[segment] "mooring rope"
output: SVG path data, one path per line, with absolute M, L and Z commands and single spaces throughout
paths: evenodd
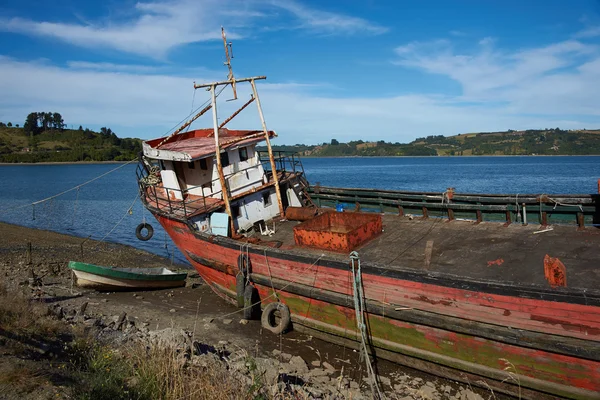
M 364 318 L 365 310 L 365 298 L 363 288 L 362 275 L 360 262 L 360 258 L 357 252 L 353 250 L 350 254 L 353 282 L 353 292 L 354 304 L 357 328 L 361 337 L 361 354 L 365 359 L 369 381 L 374 398 L 383 399 L 385 398 L 379 388 L 376 375 L 369 357 L 367 346 L 367 329 Z
M 521 215 L 520 207 L 518 201 L 519 193 L 517 193 L 515 199 L 515 203 L 517 211 L 517 216 L 516 214 L 517 220 L 517 222 L 522 222 Z

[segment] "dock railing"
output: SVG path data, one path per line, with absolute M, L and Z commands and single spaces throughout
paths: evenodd
M 600 195 L 536 194 L 483 194 L 455 193 L 453 188 L 441 193 L 430 192 L 426 193 L 418 192 L 352 188 L 345 189 L 317 186 L 309 186 L 308 193 L 317 206 L 361 210 L 406 215 L 410 214 L 424 218 L 433 217 L 441 217 L 449 220 L 458 219 L 472 220 L 476 222 L 491 221 L 502 222 L 506 224 L 517 223 L 521 224 L 538 223 L 543 226 L 551 224 L 575 224 L 580 228 L 587 226 L 600 226 Z

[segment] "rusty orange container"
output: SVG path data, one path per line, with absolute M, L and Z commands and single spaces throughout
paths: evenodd
M 377 214 L 354 212 L 327 212 L 294 227 L 294 238 L 297 245 L 302 246 L 324 249 L 338 252 L 349 253 L 357 247 L 378 235 L 382 232 L 382 222 L 381 215 Z
M 298 207 L 288 206 L 285 212 L 286 219 L 293 221 L 305 221 L 313 218 L 316 214 L 318 210 L 316 208 L 304 207 Z

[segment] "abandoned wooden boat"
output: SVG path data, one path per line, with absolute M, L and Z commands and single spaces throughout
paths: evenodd
M 292 326 L 345 346 L 366 347 L 371 354 L 435 374 L 527 398 L 600 398 L 600 230 L 594 227 L 600 220 L 600 195 L 557 195 L 461 194 L 451 189 L 438 193 L 310 187 L 297 155 L 272 152 L 270 141 L 277 134 L 267 130 L 255 82 L 266 77 L 234 79 L 230 69 L 229 80 L 194 86 L 210 90 L 211 103 L 170 136 L 145 142 L 137 173 L 142 201 L 194 267 L 217 294 L 247 311 L 257 298 L 265 313 L 273 311 L 272 304 L 291 315 Z M 233 88 L 242 83 L 250 83 L 253 96 L 230 117 L 219 123 L 217 113 L 217 89 L 230 84 Z M 224 125 L 254 101 L 262 124 L 262 130 L 228 130 Z M 212 109 L 213 127 L 181 133 L 197 118 Z M 324 211 L 342 204 L 352 212 Z M 256 146 L 264 140 L 268 153 L 257 153 Z
M 137 289 L 139 290 L 180 287 L 185 285 L 185 281 L 187 277 L 187 273 L 176 273 L 166 268 L 128 268 L 106 267 L 86 263 L 70 261 L 68 267 L 72 270 L 76 277 L 78 286 L 91 289 L 112 291 L 119 290 L 130 290 Z

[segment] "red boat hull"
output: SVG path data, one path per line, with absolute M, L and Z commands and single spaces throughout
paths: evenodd
M 414 271 L 391 271 L 363 266 L 362 278 L 367 305 L 369 330 L 376 355 L 453 379 L 472 382 L 483 381 L 493 389 L 532 398 L 559 396 L 573 398 L 600 398 L 600 306 L 578 299 L 577 293 L 527 290 L 485 282 L 462 280 L 458 277 L 433 277 Z M 294 326 L 310 329 L 335 342 L 351 345 L 358 339 L 352 299 L 352 278 L 349 259 L 346 265 L 313 255 L 255 245 L 243 244 L 251 263 L 251 282 L 257 289 L 263 306 L 275 300 L 274 292 L 290 309 Z M 240 243 L 231 239 L 194 232 L 184 223 L 156 215 L 158 220 L 182 252 L 202 277 L 221 297 L 235 303 L 238 262 L 241 252 Z

